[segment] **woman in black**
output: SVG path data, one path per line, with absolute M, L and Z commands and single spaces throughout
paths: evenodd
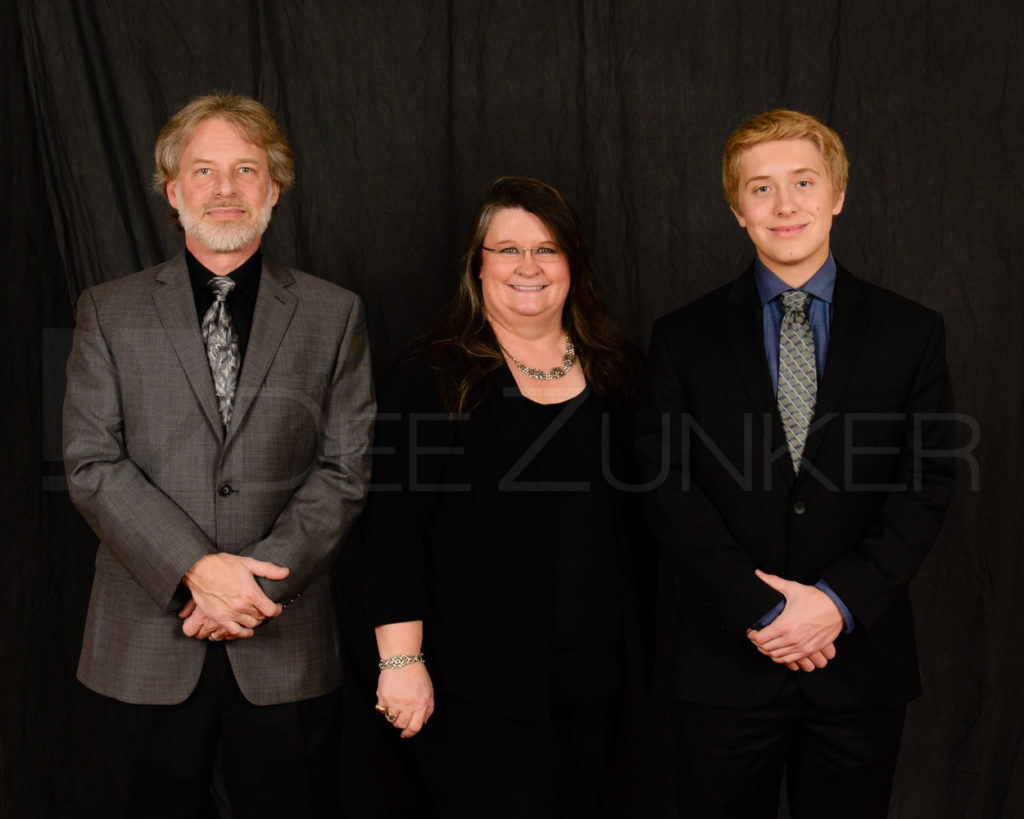
M 640 668 L 634 565 L 640 556 L 628 509 L 630 415 L 641 370 L 641 355 L 623 336 L 600 299 L 579 218 L 560 192 L 539 180 L 505 176 L 488 186 L 465 258 L 457 297 L 435 328 L 397 364 L 380 397 L 376 439 L 375 492 L 367 513 L 371 609 L 381 660 L 377 708 L 407 738 L 442 816 L 560 816 L 581 814 L 597 795 L 610 759 L 615 703 L 626 678 Z

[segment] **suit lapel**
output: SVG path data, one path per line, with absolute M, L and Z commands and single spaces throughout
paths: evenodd
M 294 314 L 298 298 L 285 289 L 294 283 L 294 277 L 284 268 L 264 258 L 251 332 L 240 375 L 235 404 L 227 433 L 227 444 L 244 419 L 276 355 L 277 351 Z
M 194 299 L 183 251 L 166 263 L 156 278 L 157 285 L 153 297 L 158 316 L 205 416 L 218 437 L 222 437 L 223 431 L 206 351 L 201 337 Z
M 757 292 L 752 265 L 746 273 L 733 283 L 727 298 L 731 308 L 726 314 L 725 331 L 742 381 L 748 395 L 756 423 L 761 430 L 760 440 L 767 441 L 775 469 L 782 475 L 788 484 L 792 484 L 795 479 L 785 442 L 785 436 L 772 387 L 765 355 L 763 331 L 763 312 Z M 774 458 L 774 453 L 781 447 L 784 451 L 782 455 Z
M 805 447 L 804 458 L 812 462 L 829 424 L 818 421 L 837 411 L 843 393 L 859 357 L 867 326 L 867 312 L 865 308 L 865 291 L 860 281 L 837 265 L 837 274 L 833 297 L 834 308 L 825 367 L 820 386 L 810 432 Z

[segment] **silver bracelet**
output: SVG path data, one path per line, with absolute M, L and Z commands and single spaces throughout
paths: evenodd
M 409 655 L 396 655 L 386 658 L 381 659 L 378 664 L 379 670 L 392 670 L 401 668 L 414 663 L 425 663 L 425 658 L 423 653 Z

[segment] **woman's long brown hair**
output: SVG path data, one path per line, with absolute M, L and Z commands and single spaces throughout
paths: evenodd
M 501 209 L 520 208 L 539 218 L 551 232 L 559 248 L 566 254 L 570 270 L 570 285 L 563 311 L 563 325 L 575 345 L 588 385 L 596 392 L 633 404 L 638 394 L 642 355 L 626 337 L 602 300 L 582 226 L 576 211 L 558 190 L 542 181 L 526 177 L 505 176 L 494 180 L 486 189 L 463 260 L 458 288 L 454 298 L 432 329 L 423 336 L 416 348 L 438 373 L 442 397 L 449 412 L 465 412 L 477 406 L 484 396 L 483 386 L 489 376 L 505 364 L 504 357 L 485 314 L 480 281 L 481 248 L 493 215 Z

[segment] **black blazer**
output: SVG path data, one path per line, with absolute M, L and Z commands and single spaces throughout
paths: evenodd
M 647 381 L 639 422 L 638 447 L 645 479 L 650 482 L 649 513 L 656 538 L 678 568 L 682 582 L 674 656 L 673 693 L 678 698 L 714 705 L 749 707 L 768 702 L 793 673 L 808 699 L 826 707 L 844 708 L 903 703 L 920 691 L 908 585 L 937 536 L 954 484 L 954 423 L 936 416 L 953 411 L 941 316 L 893 293 L 856 278 L 840 267 L 837 272 L 830 343 L 800 476 L 793 473 L 765 359 L 761 311 L 752 268 L 734 282 L 657 321 L 651 339 Z M 823 671 L 791 672 L 758 653 L 744 632 L 783 598 L 754 575 L 755 568 L 810 585 L 823 578 L 854 613 L 857 628 L 836 640 L 837 656 Z
M 547 640 L 551 545 L 544 516 L 558 513 L 558 492 L 537 491 L 527 485 L 535 479 L 529 453 L 536 450 L 542 432 L 507 367 L 496 372 L 479 407 L 452 419 L 440 399 L 436 373 L 423 362 L 406 360 L 395 368 L 380 394 L 375 445 L 374 482 L 365 518 L 370 615 L 372 624 L 424 620 L 424 649 L 435 689 L 457 695 L 485 709 L 518 717 L 541 717 L 547 713 Z M 612 474 L 626 482 L 633 420 L 617 402 L 594 395 L 610 422 L 608 440 Z M 622 578 L 637 578 L 645 539 L 627 532 L 628 504 L 638 497 L 623 490 L 615 515 Z M 623 582 L 626 674 L 641 680 L 644 663 L 634 584 Z

